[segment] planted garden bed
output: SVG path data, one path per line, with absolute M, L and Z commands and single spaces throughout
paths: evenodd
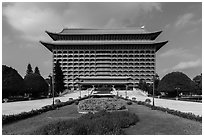
M 105 111 L 103 110 L 111 112 L 112 111 L 127 111 L 126 103 L 122 100 L 121 99 L 109 98 L 91 98 L 89 99 L 83 100 L 79 102 L 78 108 L 78 112 L 81 113 L 85 113 L 85 114 L 90 112 L 94 113 L 100 111 Z

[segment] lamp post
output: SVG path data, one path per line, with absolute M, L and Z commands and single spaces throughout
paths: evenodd
M 155 87 L 154 82 L 155 76 L 153 76 L 153 108 L 155 106 L 154 97 L 154 85 Z
M 53 99 L 52 104 L 54 107 L 54 54 L 52 54 L 53 63 L 52 64 L 52 93 Z
M 80 99 L 81 97 L 81 86 L 80 84 L 78 88 L 80 93 Z
M 126 93 L 125 98 L 127 98 L 127 93 L 128 85 L 126 85 L 126 90 L 125 95 Z
M 177 87 L 175 88 L 177 93 L 176 100 L 178 100 L 178 90 L 181 88 Z

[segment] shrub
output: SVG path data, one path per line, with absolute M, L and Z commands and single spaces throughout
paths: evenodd
M 55 102 L 55 104 L 57 104 L 61 103 L 60 99 L 56 99 Z
M 62 121 L 56 121 L 45 126 L 43 126 L 36 130 L 33 134 L 37 134 L 44 135 L 44 134 L 55 135 L 69 134 L 70 135 L 112 135 L 123 134 L 123 132 L 122 128 L 126 128 L 137 123 L 139 121 L 137 116 L 134 114 L 127 112 L 111 112 L 113 113 L 102 111 L 95 114 L 90 113 L 85 115 L 83 115 L 80 117 L 81 118 Z
M 92 98 L 84 100 L 79 103 L 79 111 L 84 111 L 91 112 L 95 111 L 108 110 L 121 110 L 122 108 L 126 108 L 125 105 L 125 103 L 120 100 L 115 99 L 111 98 Z
M 151 103 L 151 100 L 150 99 L 146 99 L 145 102 L 145 103 L 149 103 L 147 104 Z
M 78 105 L 79 103 L 79 101 L 75 101 L 75 104 Z
M 136 101 L 136 98 L 134 97 L 132 97 L 132 101 Z
M 127 102 L 128 105 L 132 105 L 132 102 L 130 101 Z

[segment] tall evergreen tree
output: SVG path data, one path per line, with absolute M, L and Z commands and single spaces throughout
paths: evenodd
M 56 64 L 55 62 L 54 71 L 54 90 L 58 95 L 61 91 L 62 93 L 65 89 L 64 76 L 64 75 L 61 68 L 59 60 L 57 60 Z
M 40 75 L 41 75 L 38 67 L 36 65 L 35 70 L 35 72 L 33 73 Z
M 30 74 L 34 73 L 33 72 L 30 62 L 27 67 L 26 75 Z

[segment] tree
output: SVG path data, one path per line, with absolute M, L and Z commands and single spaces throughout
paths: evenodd
M 139 81 L 138 88 L 145 91 L 148 91 L 149 87 L 147 83 L 146 83 L 144 79 L 140 79 Z
M 26 75 L 33 73 L 33 72 L 30 62 L 27 67 Z
M 58 95 L 61 91 L 62 93 L 65 89 L 64 76 L 62 69 L 61 69 L 59 60 L 57 60 L 56 64 L 55 62 L 54 71 L 54 90 Z
M 11 67 L 5 66 L 7 65 L 2 65 L 2 97 L 5 98 L 9 98 L 11 96 L 23 95 L 23 79 L 16 70 Z
M 42 95 L 47 95 L 48 93 L 48 84 L 43 77 L 37 74 L 33 73 L 29 74 L 27 74 L 24 79 L 24 86 L 25 84 L 24 89 L 25 93 L 27 93 L 31 94 L 32 97 L 37 98 L 38 98 Z
M 35 70 L 35 72 L 33 73 L 40 75 L 41 75 L 38 67 L 36 65 Z
M 192 81 L 188 76 L 181 72 L 173 72 L 171 73 L 170 73 L 164 76 L 160 82 L 159 81 L 158 90 L 160 92 L 164 92 L 168 95 L 166 96 L 170 96 L 174 97 L 177 96 L 177 91 L 179 95 L 180 91 L 181 92 L 185 94 L 189 94 L 193 92 L 195 87 L 193 82 Z
M 155 77 L 153 79 L 154 81 L 154 95 L 158 95 L 161 93 L 158 91 L 158 87 L 160 80 L 158 74 L 155 74 Z M 150 84 L 148 93 L 153 95 L 153 83 L 151 84 Z
M 195 83 L 195 93 L 201 95 L 202 95 L 202 72 L 201 74 L 196 76 L 193 78 L 193 82 Z

